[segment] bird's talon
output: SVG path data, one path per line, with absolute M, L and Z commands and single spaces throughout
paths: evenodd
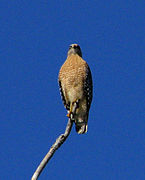
M 69 113 L 66 115 L 69 119 L 71 114 L 71 113 Z

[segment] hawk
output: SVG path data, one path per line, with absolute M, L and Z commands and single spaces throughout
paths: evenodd
M 92 77 L 90 69 L 86 61 L 82 59 L 82 53 L 79 45 L 75 44 L 71 44 L 68 51 L 66 60 L 62 66 L 59 72 L 59 84 L 62 101 L 63 101 L 64 105 L 68 112 L 67 116 L 72 119 L 75 123 L 76 131 L 78 134 L 82 134 L 87 132 L 88 126 L 87 124 L 88 120 L 89 111 L 92 99 Z M 76 106 L 75 110 L 74 106 Z

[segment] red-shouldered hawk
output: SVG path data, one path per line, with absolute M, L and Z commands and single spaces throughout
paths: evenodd
M 88 124 L 87 126 L 89 111 L 92 99 L 92 77 L 90 69 L 87 63 L 82 59 L 82 55 L 80 47 L 76 44 L 72 44 L 69 48 L 66 61 L 65 61 L 60 70 L 59 75 L 59 83 L 61 95 L 64 105 L 68 112 L 67 116 L 74 120 L 76 126 L 76 130 L 78 134 L 82 134 L 87 132 Z M 76 102 L 77 106 L 75 112 L 73 107 Z

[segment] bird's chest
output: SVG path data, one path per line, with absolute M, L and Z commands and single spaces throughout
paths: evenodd
M 83 96 L 84 81 L 85 77 L 85 67 L 86 69 L 84 62 L 82 61 L 76 60 L 78 59 L 73 59 L 73 61 L 69 60 L 68 59 L 62 67 L 61 74 L 60 72 L 60 77 L 62 84 L 63 91 L 67 100 L 71 102 L 72 102 L 78 99 L 81 99 Z

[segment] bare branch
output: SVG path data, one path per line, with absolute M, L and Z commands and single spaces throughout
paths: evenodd
M 34 173 L 31 179 L 32 180 L 37 180 L 39 176 L 44 168 L 55 152 L 65 141 L 69 135 L 71 131 L 73 123 L 74 122 L 70 119 L 72 118 L 69 118 L 68 121 L 66 128 L 65 133 L 60 135 L 56 140 L 56 141 L 51 147 L 49 151 L 41 162 L 40 164 Z

